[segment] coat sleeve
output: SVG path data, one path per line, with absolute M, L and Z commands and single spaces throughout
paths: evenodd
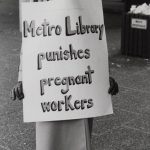
M 20 64 L 18 68 L 18 81 L 22 81 L 22 51 L 21 49 L 20 56 Z

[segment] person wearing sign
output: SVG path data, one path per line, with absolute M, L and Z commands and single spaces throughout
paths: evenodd
M 90 119 L 83 119 L 64 121 L 54 121 L 40 122 L 36 122 L 36 150 L 90 150 L 90 136 L 92 132 L 93 119 L 92 118 Z M 22 68 L 20 63 L 19 76 L 18 82 L 17 84 L 12 90 L 11 95 L 13 100 L 20 99 L 18 100 L 22 100 L 26 95 L 25 96 L 23 90 L 22 75 Z M 118 93 L 118 85 L 114 79 L 112 78 L 110 78 L 110 87 L 108 92 L 112 95 L 114 95 Z
M 90 139 L 92 131 L 93 122 L 93 118 L 91 118 L 87 119 L 73 120 L 67 121 L 47 122 L 37 122 L 36 125 L 36 150 L 90 150 Z M 19 80 L 17 84 L 14 87 L 11 92 L 11 96 L 13 100 L 20 99 L 18 100 L 22 100 L 24 98 L 23 87 L 21 79 L 21 69 L 19 69 Z M 117 82 L 112 78 L 110 76 L 110 87 L 108 91 L 110 95 L 116 95 L 118 92 L 119 91 Z

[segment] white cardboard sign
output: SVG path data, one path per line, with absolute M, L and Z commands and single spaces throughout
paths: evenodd
M 22 45 L 23 55 L 22 59 L 23 65 L 23 85 L 25 97 L 23 101 L 24 119 L 25 122 L 49 121 L 60 120 L 76 119 L 94 117 L 110 114 L 112 113 L 112 108 L 111 97 L 108 93 L 109 85 L 108 57 L 106 40 L 101 0 L 53 0 L 48 2 L 28 3 L 22 3 Z

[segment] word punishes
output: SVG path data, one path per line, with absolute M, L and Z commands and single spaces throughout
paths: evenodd
M 83 49 L 76 50 L 74 49 L 72 44 L 69 44 L 69 49 L 65 50 L 67 49 L 63 50 L 62 47 L 63 46 L 60 46 L 58 51 L 51 51 L 43 53 L 43 52 L 38 54 L 37 60 L 38 62 L 38 70 L 41 70 L 42 68 L 42 63 L 43 61 L 47 61 L 51 62 L 52 61 L 61 61 L 66 60 L 64 61 L 71 60 L 85 59 L 89 59 L 91 55 L 90 56 L 90 51 L 89 49 L 81 50 Z
M 58 36 L 62 34 L 62 26 L 60 25 L 51 25 L 50 22 L 45 19 L 44 18 L 43 24 L 42 22 L 40 26 L 37 26 L 35 20 L 32 20 L 29 24 L 27 21 L 23 21 L 23 27 L 24 31 L 23 35 L 26 39 L 29 35 L 30 32 L 31 37 L 42 36 L 44 37 L 49 36 L 57 35 Z M 92 33 L 93 34 L 99 34 L 99 40 L 102 40 L 103 33 L 104 27 L 104 25 L 84 25 L 83 23 L 82 16 L 79 16 L 78 18 L 78 22 L 76 22 L 75 26 L 73 29 L 70 16 L 66 16 L 68 17 L 65 17 L 65 32 L 66 36 L 80 35 Z

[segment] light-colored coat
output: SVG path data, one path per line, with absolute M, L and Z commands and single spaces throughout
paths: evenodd
M 90 150 L 90 135 L 88 119 L 81 119 L 79 120 L 71 120 L 65 121 L 47 122 L 36 122 L 36 150 Z M 20 63 L 19 72 L 18 81 L 22 81 L 22 63 L 21 58 L 22 54 L 21 52 L 20 59 Z
M 66 121 L 48 122 L 36 122 L 36 150 L 90 150 L 90 139 L 89 128 L 88 119 L 83 119 L 79 120 L 72 120 Z M 22 66 L 21 59 L 22 53 L 21 51 L 20 58 L 20 63 L 19 70 L 18 81 L 22 81 Z M 22 1 L 27 2 L 34 1 L 32 0 L 20 0 L 20 2 Z

